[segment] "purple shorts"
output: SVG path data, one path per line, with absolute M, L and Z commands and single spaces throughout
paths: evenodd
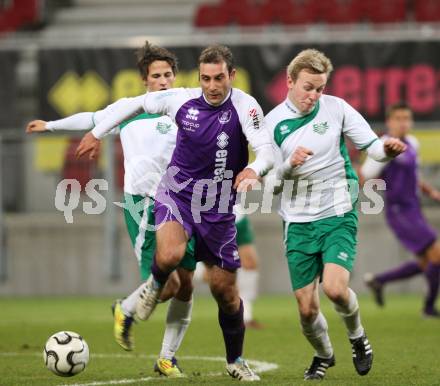
M 420 207 L 405 208 L 395 205 L 387 209 L 386 217 L 389 225 L 399 240 L 405 248 L 417 255 L 421 254 L 430 246 L 434 243 L 437 238 L 436 232 L 433 229 L 427 222 L 422 213 Z
M 228 213 L 206 212 L 202 212 L 195 216 L 191 212 L 191 201 L 183 198 L 181 193 L 178 195 L 172 191 L 167 191 L 165 194 L 162 190 L 156 197 L 155 206 L 154 210 L 156 227 L 158 230 L 162 223 L 172 221 L 176 221 L 183 225 L 189 239 L 195 236 L 195 257 L 197 261 L 204 261 L 209 264 L 216 265 L 227 270 L 234 271 L 241 266 L 236 239 L 235 215 Z

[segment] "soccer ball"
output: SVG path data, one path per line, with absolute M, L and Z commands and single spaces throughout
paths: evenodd
M 89 360 L 89 349 L 85 340 L 78 333 L 67 331 L 61 331 L 50 336 L 45 345 L 43 355 L 46 367 L 58 376 L 69 377 L 79 373 L 84 370 Z

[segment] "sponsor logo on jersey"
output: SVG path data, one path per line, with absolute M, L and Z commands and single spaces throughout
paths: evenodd
M 187 131 L 195 132 L 195 129 L 200 127 L 200 124 L 193 122 L 192 122 L 185 120 L 182 119 L 181 121 L 182 123 L 182 128 Z
M 260 128 L 260 122 L 257 110 L 254 108 L 249 111 L 249 116 L 252 118 L 254 129 L 257 130 Z
M 156 130 L 162 134 L 165 134 L 172 130 L 172 124 L 167 124 L 163 122 L 158 122 L 156 126 Z
M 233 253 L 233 258 L 235 261 L 239 260 L 239 254 L 237 250 L 234 250 Z
M 225 132 L 221 132 L 217 137 L 217 146 L 223 149 L 228 145 L 228 141 L 229 137 Z
M 320 122 L 322 123 L 313 124 L 313 131 L 321 135 L 325 134 L 325 133 L 329 128 L 329 126 L 327 122 Z
M 194 108 L 189 108 L 187 113 L 186 118 L 191 120 L 196 121 L 198 120 L 199 110 L 198 110 Z
M 215 165 L 213 181 L 215 182 L 219 182 L 223 180 L 224 178 L 227 161 L 227 159 L 228 151 L 226 150 L 220 149 L 216 151 Z
M 230 110 L 226 110 L 228 111 L 222 111 L 219 116 L 218 119 L 221 124 L 225 124 L 229 122 L 232 116 L 232 111 Z

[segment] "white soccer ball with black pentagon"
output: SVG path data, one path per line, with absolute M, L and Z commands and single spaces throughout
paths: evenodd
M 89 360 L 89 349 L 85 340 L 77 333 L 69 331 L 61 331 L 52 335 L 46 342 L 43 353 L 45 364 L 47 368 L 57 375 L 65 377 L 69 377 L 79 373 L 84 370 Z

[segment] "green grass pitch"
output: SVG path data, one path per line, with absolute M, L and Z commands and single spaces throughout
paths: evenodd
M 163 384 L 190 385 L 217 385 L 238 383 L 224 373 L 224 362 L 216 358 L 224 356 L 224 347 L 217 321 L 217 311 L 213 299 L 196 296 L 192 323 L 178 355 L 181 365 L 188 377 L 184 379 L 166 380 L 155 375 L 152 369 L 155 355 L 160 351 L 166 306 L 159 306 L 152 319 L 135 325 L 136 349 L 131 353 L 125 352 L 113 341 L 111 308 L 112 298 L 0 298 L 0 385 L 13 386 L 87 385 L 91 386 L 124 384 L 133 385 Z M 351 350 L 341 321 L 328 302 L 323 301 L 323 310 L 328 319 L 330 332 L 336 355 L 336 366 L 328 370 L 324 385 L 373 385 L 377 386 L 428 385 L 440 385 L 440 320 L 423 319 L 420 314 L 422 299 L 416 296 L 402 296 L 389 296 L 386 308 L 378 309 L 368 297 L 360 297 L 362 319 L 374 350 L 375 359 L 372 372 L 363 378 L 356 374 L 351 361 Z M 300 332 L 294 298 L 286 296 L 269 296 L 258 299 L 255 308 L 256 316 L 266 326 L 262 331 L 248 330 L 245 342 L 245 358 L 278 364 L 278 369 L 262 373 L 260 385 L 302 385 L 311 383 L 302 381 L 303 372 L 311 360 L 313 353 Z M 70 330 L 80 333 L 89 344 L 91 355 L 90 363 L 84 372 L 71 378 L 64 378 L 53 375 L 45 368 L 42 357 L 42 349 L 45 341 L 51 334 L 61 330 Z

